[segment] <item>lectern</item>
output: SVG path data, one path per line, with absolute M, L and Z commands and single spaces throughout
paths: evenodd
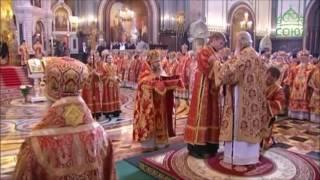
M 40 82 L 44 75 L 44 69 L 42 61 L 39 59 L 33 58 L 35 59 L 29 59 L 28 62 L 28 77 L 32 79 L 33 79 L 33 86 L 35 94 L 30 97 L 30 100 L 32 103 L 37 102 L 45 101 L 47 100 L 45 96 L 41 93 L 40 84 Z

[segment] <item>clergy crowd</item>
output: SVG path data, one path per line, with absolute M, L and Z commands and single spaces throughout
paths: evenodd
M 30 137 L 23 143 L 18 158 L 14 179 L 115 179 L 112 144 L 102 127 L 95 119 L 102 115 L 109 117 L 118 116 L 121 112 L 121 100 L 120 91 L 121 87 L 136 89 L 135 107 L 133 115 L 133 140 L 142 144 L 146 151 L 152 151 L 169 146 L 169 137 L 175 136 L 175 121 L 173 117 L 173 107 L 184 99 L 190 106 L 184 136 L 190 155 L 199 158 L 206 158 L 217 155 L 220 142 L 224 142 L 224 163 L 235 165 L 253 165 L 259 162 L 260 150 L 272 146 L 272 125 L 279 115 L 287 114 L 291 119 L 305 120 L 320 123 L 320 59 L 313 56 L 306 50 L 302 50 L 296 53 L 290 53 L 281 51 L 271 54 L 271 49 L 265 49 L 259 55 L 252 46 L 252 39 L 250 33 L 242 31 L 238 34 L 236 47 L 234 52 L 225 47 L 227 42 L 223 33 L 216 32 L 211 34 L 206 45 L 196 51 L 188 51 L 188 46 L 184 44 L 178 52 L 163 50 L 127 51 L 104 50 L 100 53 L 92 51 L 88 58 L 86 65 L 69 57 L 53 57 L 47 62 L 46 73 L 46 88 L 47 94 L 52 103 L 47 113 L 33 130 Z

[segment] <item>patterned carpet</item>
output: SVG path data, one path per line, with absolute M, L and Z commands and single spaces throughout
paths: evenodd
M 0 179 L 9 179 L 14 169 L 16 161 L 16 156 L 19 150 L 21 144 L 30 133 L 32 126 L 40 120 L 48 107 L 48 103 L 24 104 L 22 99 L 15 99 L 7 103 L 3 103 L 1 106 L 0 122 L 1 152 L 1 174 Z M 295 152 L 300 153 L 319 160 L 320 156 L 319 147 L 320 143 L 320 124 L 316 124 L 304 121 L 284 120 L 276 122 L 274 130 L 276 142 L 278 142 L 276 146 L 282 148 Z M 122 109 L 121 117 L 109 119 L 102 117 L 98 120 L 106 130 L 108 134 L 112 139 L 115 151 L 115 159 L 120 160 L 143 153 L 140 144 L 132 142 L 132 115 L 134 107 L 134 103 L 135 91 L 130 89 L 121 89 Z M 169 140 L 171 144 L 183 143 L 183 137 L 182 137 L 188 111 L 188 107 L 186 102 L 182 101 L 177 109 L 177 136 Z
M 231 166 L 230 164 L 224 163 L 222 151 L 219 155 L 204 160 L 202 159 L 198 159 L 188 155 L 188 151 L 186 147 L 176 150 L 172 150 L 149 157 L 143 158 L 140 164 L 140 168 L 147 173 L 159 179 L 185 179 L 200 180 L 221 179 L 244 180 L 271 180 L 275 179 L 284 180 L 294 179 L 299 180 L 316 180 L 320 179 L 320 171 L 315 162 L 309 158 L 307 158 L 303 155 L 294 153 L 281 148 L 272 148 L 263 153 L 260 157 L 260 161 L 256 165 L 246 166 Z

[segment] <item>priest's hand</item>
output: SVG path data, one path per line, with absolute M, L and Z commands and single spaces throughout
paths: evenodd
M 211 55 L 208 60 L 208 61 L 211 65 L 215 60 L 216 62 L 217 57 L 215 55 Z
M 117 76 L 115 78 L 115 82 L 116 80 L 119 84 L 120 83 L 122 82 L 120 78 Z

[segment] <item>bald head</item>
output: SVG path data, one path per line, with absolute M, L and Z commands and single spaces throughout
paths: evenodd
M 240 31 L 237 36 L 237 43 L 239 48 L 242 49 L 247 47 L 251 47 L 252 45 L 252 40 L 251 36 L 248 32 L 244 31 Z

